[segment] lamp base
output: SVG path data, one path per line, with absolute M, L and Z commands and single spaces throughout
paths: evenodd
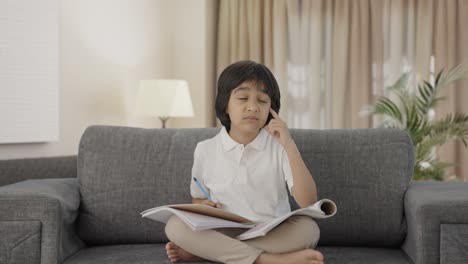
M 166 128 L 166 123 L 169 118 L 168 116 L 163 116 L 158 118 L 161 120 L 162 124 L 162 128 Z

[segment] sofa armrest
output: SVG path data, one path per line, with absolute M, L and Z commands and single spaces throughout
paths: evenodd
M 6 259 L 5 263 L 42 263 L 53 264 L 60 263 L 85 245 L 75 234 L 75 219 L 77 218 L 80 201 L 79 186 L 76 178 L 68 179 L 53 179 L 29 180 L 5 186 L 0 187 L 0 219 L 0 240 L 2 247 L 0 247 L 0 260 Z
M 465 263 L 468 258 L 468 183 L 454 182 L 411 182 L 409 187 L 405 195 L 405 211 L 408 228 L 407 236 L 403 245 L 403 249 L 410 258 L 417 264 L 449 264 Z

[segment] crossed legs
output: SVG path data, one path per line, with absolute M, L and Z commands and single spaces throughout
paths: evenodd
M 293 216 L 272 230 L 265 236 L 242 241 L 233 238 L 246 230 L 230 228 L 200 231 L 198 232 L 193 231 L 177 217 L 173 216 L 168 222 L 166 226 L 166 234 L 171 241 L 166 245 L 166 249 L 168 256 L 172 262 L 189 261 L 196 261 L 202 259 L 231 264 L 270 263 L 323 263 L 323 255 L 319 252 L 313 249 L 319 240 L 320 232 L 316 223 L 312 218 L 301 216 Z

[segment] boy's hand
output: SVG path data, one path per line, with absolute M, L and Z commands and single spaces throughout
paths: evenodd
M 271 113 L 273 117 L 274 118 L 270 120 L 269 124 L 265 125 L 265 127 L 270 134 L 285 148 L 286 148 L 292 143 L 294 143 L 289 133 L 289 131 L 287 125 L 271 107 L 270 109 L 270 113 Z
M 219 203 L 216 203 L 210 200 L 206 199 L 207 200 L 203 200 L 200 204 L 202 204 L 217 208 L 221 208 L 223 206 Z

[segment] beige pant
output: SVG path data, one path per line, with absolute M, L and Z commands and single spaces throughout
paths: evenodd
M 249 240 L 240 241 L 233 238 L 247 230 L 235 228 L 227 228 L 199 231 L 193 231 L 182 221 L 177 216 L 172 216 L 169 220 L 165 229 L 167 237 L 173 242 L 188 252 L 192 254 L 211 261 L 232 264 L 249 264 L 254 262 L 260 254 L 264 252 L 271 253 L 282 253 L 293 252 L 309 248 L 314 248 L 319 240 L 320 232 L 318 226 L 314 220 L 305 216 L 295 216 L 291 217 L 263 236 L 254 238 Z

